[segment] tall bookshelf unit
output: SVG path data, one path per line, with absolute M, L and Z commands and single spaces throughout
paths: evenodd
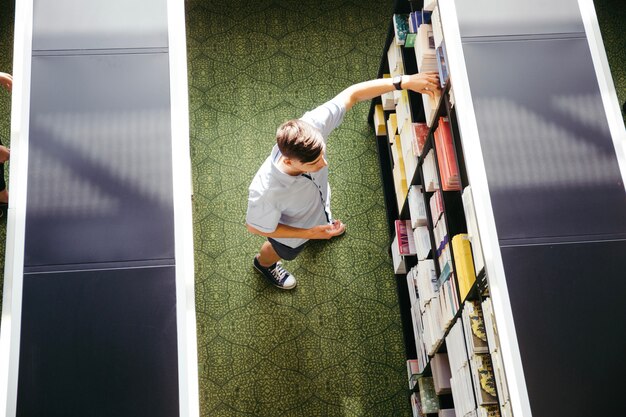
M 412 45 L 399 45 L 396 15 L 420 12 L 421 25 L 429 22 L 422 9 L 435 10 L 449 76 L 433 109 L 423 106 L 427 98 L 415 93 L 373 99 L 369 117 L 376 133 L 408 364 L 414 410 L 438 416 L 556 416 L 621 415 L 619 402 L 592 399 L 620 398 L 624 383 L 626 326 L 611 322 L 623 316 L 620 305 L 626 290 L 622 277 L 626 268 L 626 134 L 591 0 L 520 1 L 395 0 L 378 77 L 417 73 L 423 64 Z M 427 255 L 412 247 L 406 256 L 399 255 L 405 223 L 410 230 L 416 225 L 406 192 L 413 185 L 420 187 L 430 249 Z M 407 163 L 406 117 L 413 123 L 428 123 L 427 139 L 411 163 Z M 459 186 L 444 190 L 441 165 L 452 157 L 456 162 Z M 452 379 L 452 393 L 436 380 L 444 353 Z M 436 132 L 447 120 L 452 147 L 445 158 Z M 429 152 L 436 162 L 434 189 L 430 181 Z M 429 321 L 434 310 L 444 312 L 434 327 Z M 432 280 L 417 277 L 432 264 Z M 478 374 L 491 378 L 486 387 Z M 478 332 L 471 324 L 478 321 L 482 327 Z M 423 285 L 432 281 L 432 289 Z M 404 110 L 407 99 L 410 111 Z

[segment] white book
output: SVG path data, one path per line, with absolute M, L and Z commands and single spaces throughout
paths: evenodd
M 466 342 L 467 350 L 470 357 L 476 354 L 481 354 L 489 352 L 485 327 L 482 312 L 477 301 L 465 301 L 462 314 L 462 320 Z
M 450 380 L 451 374 L 450 366 L 447 353 L 436 353 L 433 357 L 430 362 L 436 394 L 439 395 L 451 392 Z
M 423 226 L 427 225 L 427 217 L 426 208 L 422 186 L 420 185 L 412 185 L 409 189 L 408 196 L 409 208 L 411 220 L 411 224 L 414 229 L 419 226 Z M 416 242 L 418 240 L 416 237 Z
M 485 328 L 487 335 L 487 340 L 491 351 L 499 351 L 500 344 L 498 335 L 496 325 L 493 308 L 492 301 L 490 297 L 484 299 L 481 306 L 483 313 L 483 319 L 485 324 Z
M 414 229 L 414 237 L 416 245 L 418 260 L 422 261 L 426 259 L 431 251 L 431 247 L 430 234 L 427 226 L 419 226 Z
M 443 37 L 442 26 L 439 14 L 439 9 L 437 5 L 432 12 L 431 19 L 431 23 L 433 31 L 434 41 L 435 45 L 435 49 L 439 47 L 443 41 Z
M 381 95 L 381 98 L 383 109 L 387 111 L 393 111 L 395 108 L 395 102 L 393 92 L 389 92 Z
M 387 54 L 388 61 L 390 73 L 391 76 L 401 75 L 405 74 L 403 61 L 402 56 L 402 52 L 401 48 L 395 41 L 395 37 L 389 48 Z
M 395 236 L 391 246 L 392 260 L 395 274 L 404 274 L 407 272 L 404 257 L 401 256 L 399 252 L 398 245 L 397 236 Z
M 424 177 L 425 187 L 425 192 L 433 192 L 440 188 L 437 175 L 434 152 L 432 148 L 427 154 L 424 159 L 422 168 Z
M 468 231 L 468 236 L 471 245 L 476 275 L 479 275 L 480 271 L 484 268 L 484 260 L 477 222 L 475 209 L 473 199 L 471 186 L 468 185 L 463 191 L 462 198 L 464 210 Z

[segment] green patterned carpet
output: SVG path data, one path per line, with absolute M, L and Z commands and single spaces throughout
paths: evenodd
M 365 120 L 369 106 L 365 103 L 358 105 L 347 116 L 343 126 L 331 136 L 328 147 L 334 215 L 349 224 L 347 236 L 328 242 L 315 242 L 297 260 L 286 264 L 300 281 L 295 292 L 283 292 L 265 283 L 252 267 L 252 259 L 264 239 L 249 234 L 244 227 L 248 184 L 275 142 L 276 126 L 322 103 L 352 83 L 375 77 L 386 32 L 390 2 L 293 1 L 242 2 L 198 1 L 188 3 L 188 38 L 194 191 L 194 216 L 197 276 L 196 281 L 201 407 L 204 416 L 401 416 L 410 414 L 407 398 L 404 355 L 395 286 L 386 247 L 387 237 L 381 185 L 374 138 Z
M 368 104 L 357 105 L 347 116 L 343 125 L 330 138 L 328 150 L 333 191 L 333 214 L 349 224 L 346 236 L 327 242 L 313 242 L 297 260 L 286 264 L 300 281 L 296 290 L 284 293 L 266 284 L 252 268 L 252 259 L 263 239 L 249 234 L 244 227 L 248 184 L 274 143 L 274 131 L 281 122 L 298 116 L 351 84 L 376 75 L 392 1 L 309 0 L 259 1 L 187 0 L 191 140 L 194 188 L 194 219 L 201 416 L 410 416 L 405 365 L 395 286 L 388 254 L 384 207 L 374 140 L 366 121 Z M 620 104 L 626 100 L 626 11 L 621 0 L 601 0 L 596 5 Z M 0 71 L 11 71 L 13 1 L 0 1 Z M 0 91 L 0 139 L 8 142 L 10 95 Z M 5 226 L 0 226 L 0 242 L 4 242 Z

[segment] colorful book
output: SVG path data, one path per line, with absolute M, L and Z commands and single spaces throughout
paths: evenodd
M 376 134 L 376 136 L 386 136 L 386 125 L 383 108 L 382 104 L 377 104 L 374 109 L 374 123 Z
M 426 414 L 437 413 L 439 409 L 439 400 L 435 391 L 433 377 L 423 377 L 418 379 L 419 392 L 422 408 L 422 412 Z
M 449 122 L 446 118 L 440 116 L 437 128 L 434 133 L 435 145 L 437 156 L 442 188 L 445 191 L 457 191 L 461 190 L 461 185 L 458 166 Z
M 436 353 L 430 362 L 435 391 L 437 395 L 447 394 L 451 392 L 450 380 L 451 376 L 451 371 L 447 353 Z
M 410 220 L 395 220 L 396 235 L 398 240 L 398 253 L 403 256 L 414 255 L 416 254 L 416 248 L 412 229 Z
M 467 234 L 458 234 L 452 238 L 452 247 L 456 269 L 456 274 L 458 282 L 459 291 L 461 300 L 464 301 L 476 280 L 470 245 Z
M 429 129 L 428 125 L 425 123 L 412 123 L 413 135 L 413 152 L 415 156 L 419 156 L 422 154 L 426 141 L 428 137 Z
M 442 41 L 440 46 L 436 50 L 436 57 L 438 69 L 439 74 L 440 84 L 443 89 L 449 77 L 447 62 L 447 58 L 445 48 L 445 41 Z
M 406 40 L 407 35 L 409 32 L 409 14 L 393 14 L 393 23 L 395 35 L 395 39 L 398 45 L 404 45 Z

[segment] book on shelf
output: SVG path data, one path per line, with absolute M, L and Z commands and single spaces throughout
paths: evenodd
M 483 301 L 481 305 L 483 314 L 483 319 L 485 326 L 485 330 L 488 344 L 491 352 L 499 350 L 500 344 L 496 326 L 492 302 L 491 297 L 486 297 Z
M 456 409 L 440 409 L 438 413 L 438 417 L 456 417 L 455 410 Z
M 416 248 L 414 239 L 413 235 L 413 231 L 410 220 L 396 220 L 395 223 L 396 236 L 397 236 L 399 254 L 403 256 L 416 255 Z
M 433 379 L 432 377 L 422 377 L 418 379 L 418 386 L 422 408 L 422 412 L 426 414 L 437 413 L 439 409 L 439 400 L 435 391 Z
M 409 14 L 393 14 L 393 23 L 395 38 L 394 38 L 398 45 L 405 45 L 406 36 L 409 31 Z
M 457 278 L 459 287 L 460 299 L 464 301 L 476 280 L 470 245 L 467 234 L 458 234 L 452 238 L 452 246 L 456 268 Z
M 492 359 L 492 361 L 498 394 L 503 414 L 505 414 L 504 409 L 505 404 L 510 401 L 510 397 L 501 353 L 500 344 L 497 331 L 492 303 L 491 297 L 486 297 L 481 304 L 483 313 L 486 335 Z
M 398 247 L 397 236 L 395 236 L 393 241 L 391 245 L 392 260 L 395 274 L 404 274 L 407 272 L 404 257 L 399 254 Z
M 427 94 L 422 94 L 422 101 L 425 113 L 427 126 L 432 126 L 435 117 L 437 112 L 437 108 L 441 95 L 439 91 L 435 91 L 434 98 Z
M 397 117 L 396 113 L 390 113 L 388 118 L 387 121 L 387 133 L 390 140 L 391 142 L 394 139 L 397 132 Z
M 484 261 L 481 243 L 479 234 L 471 186 L 469 185 L 463 190 L 462 197 L 464 211 L 468 232 L 468 237 L 470 241 L 473 257 L 475 272 L 477 276 L 484 268 Z
M 402 75 L 405 73 L 401 47 L 396 41 L 394 36 L 394 39 L 391 43 L 387 52 L 387 56 L 390 73 L 391 76 Z
M 498 394 L 498 398 L 501 406 L 503 407 L 506 403 L 510 402 L 510 396 L 506 379 L 503 363 L 503 359 L 501 354 L 499 350 L 491 352 L 491 357 L 494 375 Z
M 388 92 L 381 95 L 381 99 L 383 110 L 390 111 L 395 110 L 396 101 L 392 90 Z M 391 74 L 383 74 L 383 78 L 391 78 Z
M 391 148 L 393 161 L 392 175 L 394 180 L 395 192 L 399 211 L 401 212 L 408 193 L 408 184 L 401 145 L 401 141 L 399 135 L 396 135 L 391 144 Z
M 419 306 L 421 311 L 426 311 L 426 305 L 434 298 L 438 296 L 438 286 L 436 273 L 434 263 L 432 259 L 426 259 L 419 262 L 413 269 L 415 272 L 415 283 L 419 297 Z
M 428 256 L 432 250 L 429 229 L 425 224 L 424 226 L 419 226 L 414 229 L 414 237 L 416 245 L 417 251 L 418 260 L 425 260 Z
M 444 210 L 443 205 L 443 199 L 442 194 L 440 190 L 435 190 L 435 191 L 430 198 L 429 203 L 431 214 L 432 221 L 436 228 L 439 221 L 442 216 Z
M 428 137 L 429 131 L 429 126 L 425 123 L 418 122 L 412 123 L 413 135 L 413 145 L 412 147 L 414 155 L 418 157 L 422 155 L 423 150 Z
M 425 0 L 423 3 L 423 10 L 432 12 L 432 11 L 437 5 L 437 0 Z
M 449 77 L 448 67 L 447 62 L 447 58 L 445 46 L 445 41 L 442 41 L 440 45 L 436 49 L 436 57 L 438 69 L 440 84 L 441 88 L 445 88 L 444 87 Z
M 457 290 L 454 275 L 451 266 L 451 262 L 447 262 L 442 269 L 438 281 L 439 293 L 443 329 L 447 330 L 451 324 L 459 308 L 459 304 L 457 294 Z
M 436 353 L 433 357 L 430 362 L 434 385 L 436 394 L 439 395 L 451 393 L 450 381 L 451 375 L 450 366 L 447 353 Z
M 436 254 L 437 258 L 442 257 L 445 248 L 449 241 L 448 233 L 445 220 L 442 215 L 442 220 L 437 222 L 433 230 L 434 238 L 435 236 Z M 447 261 L 448 257 L 440 260 L 439 261 L 441 269 L 445 263 L 444 260 Z
M 408 198 L 409 210 L 411 222 L 411 227 L 415 229 L 415 228 L 419 226 L 423 226 L 427 225 L 427 217 L 425 201 L 424 197 L 423 188 L 421 185 L 410 185 L 408 193 Z
M 479 354 L 472 356 L 470 360 L 474 385 L 475 396 L 479 406 L 498 403 L 496 391 L 496 387 L 494 374 L 490 356 L 489 354 Z
M 506 403 L 500 405 L 500 409 L 501 415 L 500 417 L 513 417 L 513 414 L 511 404 L 510 402 L 506 402 Z
M 375 132 L 376 136 L 386 136 L 386 123 L 382 104 L 377 104 L 374 108 L 374 122 Z
M 422 373 L 426 367 L 428 363 L 428 357 L 425 346 L 423 337 L 424 333 L 423 318 L 418 306 L 411 307 L 411 315 L 413 323 L 413 329 L 416 348 L 417 358 L 419 366 L 419 372 Z
M 431 16 L 431 22 L 433 32 L 434 42 L 434 47 L 437 48 L 443 41 L 443 35 L 442 26 L 439 14 L 439 10 L 438 6 L 433 8 Z
M 461 187 L 458 164 L 456 158 L 449 121 L 444 117 L 440 117 L 437 128 L 434 133 L 435 146 L 437 154 L 442 189 L 445 191 L 459 191 Z
M 424 417 L 424 415 L 422 412 L 422 407 L 418 392 L 411 395 L 411 408 L 412 406 L 413 417 Z
M 442 271 L 446 264 L 452 265 L 452 259 L 450 245 L 447 234 L 444 239 L 440 244 L 440 246 L 437 251 L 437 261 L 440 267 Z M 444 224 L 445 226 L 445 221 Z
M 417 36 L 417 34 L 415 33 L 407 33 L 406 37 L 405 44 L 404 43 L 405 48 L 412 48 L 414 47 Z
M 425 155 L 423 163 L 422 168 L 424 179 L 424 190 L 427 192 L 433 192 L 439 188 L 439 182 L 437 176 L 435 159 L 434 155 L 434 151 L 432 149 Z
M 487 341 L 487 336 L 482 312 L 478 301 L 471 300 L 467 300 L 464 304 L 462 319 L 468 352 L 470 356 L 477 354 L 489 353 L 489 349 Z
M 475 399 L 471 372 L 465 344 L 462 322 L 458 319 L 452 326 L 446 338 L 446 343 L 451 372 L 451 380 L 450 384 L 456 411 L 458 416 L 468 416 L 471 412 L 475 414 L 477 406 Z
M 417 359 L 408 359 L 407 362 L 407 373 L 408 377 L 409 389 L 413 389 L 417 382 L 417 380 L 421 373 L 418 361 Z
M 405 126 L 400 135 L 400 138 L 405 166 L 406 177 L 410 183 L 415 173 L 419 161 L 417 156 L 414 155 L 412 147 L 413 147 L 413 133 L 411 127 L 410 128 L 411 122 L 405 121 Z
M 398 132 L 402 133 L 405 127 L 410 127 L 410 123 L 412 122 L 410 102 L 407 90 L 397 91 L 399 90 L 393 90 L 397 97 L 396 111 L 397 117 L 397 122 Z
M 480 406 L 477 411 L 478 411 L 477 416 L 480 417 L 501 417 L 500 408 L 496 405 L 486 405 L 484 406 Z
M 414 46 L 414 50 L 416 58 L 416 61 L 419 72 L 436 72 L 437 70 L 436 54 L 434 36 L 431 24 L 421 24 L 418 29 L 416 40 Z
M 427 10 L 417 10 L 419 11 L 414 11 L 409 14 L 409 31 L 412 33 L 416 33 L 418 29 L 423 23 L 430 24 L 432 16 L 432 12 Z

